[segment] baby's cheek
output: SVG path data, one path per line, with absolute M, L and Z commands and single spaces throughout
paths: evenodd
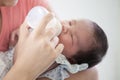
M 71 55 L 70 50 L 69 50 L 65 48 L 64 49 L 62 53 L 65 57 L 69 58 Z

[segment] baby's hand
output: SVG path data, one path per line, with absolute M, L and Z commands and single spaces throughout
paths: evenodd
M 16 44 L 18 40 L 19 36 L 19 28 L 15 29 L 11 34 L 10 37 L 10 41 L 9 45 L 10 47 L 14 47 Z

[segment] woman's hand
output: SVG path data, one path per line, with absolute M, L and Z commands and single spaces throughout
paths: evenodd
M 47 24 L 53 17 L 51 14 L 47 14 L 49 15 L 46 15 L 39 26 L 31 32 L 29 32 L 28 27 L 26 23 L 26 21 L 22 24 L 20 28 L 19 39 L 17 44 L 15 48 L 15 57 L 16 55 L 15 63 L 8 74 L 7 73 L 6 78 L 4 80 L 10 79 L 8 80 L 31 80 L 35 79 L 38 75 L 42 73 L 54 62 L 58 55 L 62 52 L 63 48 L 63 46 L 62 44 L 58 44 L 58 38 L 56 36 L 57 30 L 53 29 L 51 29 L 47 31 L 45 31 L 45 28 Z

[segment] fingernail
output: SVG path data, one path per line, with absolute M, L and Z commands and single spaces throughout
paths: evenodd
M 56 45 L 59 41 L 59 38 L 57 36 L 53 38 L 53 40 L 55 43 Z

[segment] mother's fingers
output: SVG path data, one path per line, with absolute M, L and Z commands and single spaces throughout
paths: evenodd
M 29 32 L 27 22 L 25 20 L 22 25 L 20 27 L 19 35 L 20 39 L 24 39 L 23 38 L 28 36 Z
M 50 42 L 51 46 L 54 48 L 55 48 L 59 41 L 58 37 L 54 37 Z
M 57 32 L 56 33 L 55 28 L 49 28 L 51 29 L 46 29 L 46 31 L 44 31 L 43 36 L 47 38 L 46 39 L 50 41 L 55 37 Z
M 57 56 L 62 53 L 63 49 L 64 49 L 64 45 L 62 44 L 58 44 L 58 46 L 56 48 L 56 56 Z
M 44 17 L 40 23 L 38 27 L 36 27 L 33 31 L 34 34 L 35 32 L 35 36 L 39 36 L 45 29 L 45 28 L 50 20 L 53 18 L 53 14 L 49 13 L 45 16 Z

